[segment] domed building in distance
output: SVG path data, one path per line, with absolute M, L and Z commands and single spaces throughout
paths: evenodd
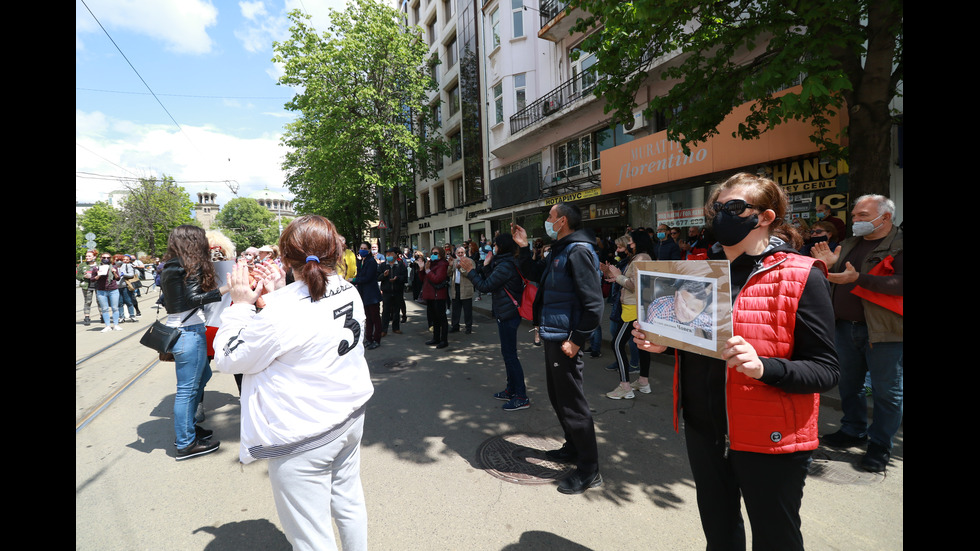
M 255 200 L 262 206 L 275 215 L 280 215 L 284 217 L 292 217 L 296 215 L 291 201 L 285 194 L 271 190 L 267 188 L 251 194 L 249 197 Z

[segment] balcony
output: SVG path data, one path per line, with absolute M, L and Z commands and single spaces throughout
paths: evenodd
M 513 135 L 543 119 L 585 98 L 592 97 L 592 90 L 599 79 L 598 75 L 591 70 L 577 75 L 516 113 L 510 119 L 510 134 Z
M 539 9 L 541 28 L 538 34 L 539 38 L 558 43 L 568 36 L 578 17 L 585 17 L 586 11 L 574 7 L 569 15 L 565 13 L 568 6 L 568 0 L 541 0 Z

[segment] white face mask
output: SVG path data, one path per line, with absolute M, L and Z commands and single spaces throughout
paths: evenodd
M 884 215 L 882 214 L 870 221 L 857 221 L 852 223 L 852 232 L 854 236 L 859 237 L 869 235 L 881 227 L 880 225 L 876 227 L 873 223 Z

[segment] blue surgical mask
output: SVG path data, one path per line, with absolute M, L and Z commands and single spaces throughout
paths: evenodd
M 430 257 L 431 261 L 437 261 L 439 260 L 439 256 L 436 254 L 432 254 Z
M 545 226 L 546 234 L 552 239 L 558 239 L 558 232 L 554 230 L 554 225 L 552 222 L 545 220 Z
M 359 255 L 362 257 L 366 257 L 370 255 L 371 254 L 369 250 L 366 250 L 362 249 L 360 250 L 359 251 Z
M 385 257 L 388 262 L 392 262 L 394 261 L 394 257 L 390 255 L 389 255 Z
M 664 240 L 666 237 L 666 233 L 664 232 L 658 232 L 656 235 L 659 240 Z

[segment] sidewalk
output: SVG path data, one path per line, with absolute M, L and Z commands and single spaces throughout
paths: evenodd
M 561 432 L 545 395 L 541 348 L 533 346 L 529 323 L 520 328 L 519 355 L 524 366 L 532 408 L 505 413 L 490 395 L 504 387 L 504 375 L 494 321 L 483 313 L 489 301 L 474 302 L 474 334 L 451 333 L 449 348 L 439 350 L 422 344 L 429 338 L 424 309 L 408 300 L 409 320 L 401 335 L 389 334 L 378 349 L 366 352 L 376 392 L 369 404 L 362 450 L 362 476 L 368 507 L 370 548 L 377 550 L 586 550 L 695 550 L 704 548 L 684 441 L 671 427 L 671 366 L 655 360 L 651 374 L 653 393 L 615 402 L 601 396 L 616 385 L 616 375 L 603 369 L 611 357 L 586 358 L 586 385 L 597 427 L 604 486 L 577 496 L 561 495 L 546 478 L 554 466 L 540 463 L 536 451 L 560 442 Z M 76 436 L 76 550 L 176 549 L 288 549 L 273 505 L 265 463 L 259 462 L 243 467 L 238 462 L 239 402 L 233 377 L 216 373 L 206 390 L 207 426 L 223 444 L 217 453 L 183 462 L 174 462 L 172 414 L 174 378 L 170 364 L 158 364 Z M 818 451 L 814 474 L 807 481 L 802 513 L 804 537 L 810 549 L 878 550 L 903 548 L 903 456 L 901 433 L 887 476 L 859 472 L 849 465 L 861 456 Z M 821 413 L 822 433 L 834 430 L 840 414 L 825 403 Z M 129 354 L 145 359 L 153 354 L 129 338 Z M 76 331 L 76 340 L 95 339 L 91 331 Z M 144 306 L 142 328 L 153 322 Z M 528 470 L 545 478 L 524 477 Z

